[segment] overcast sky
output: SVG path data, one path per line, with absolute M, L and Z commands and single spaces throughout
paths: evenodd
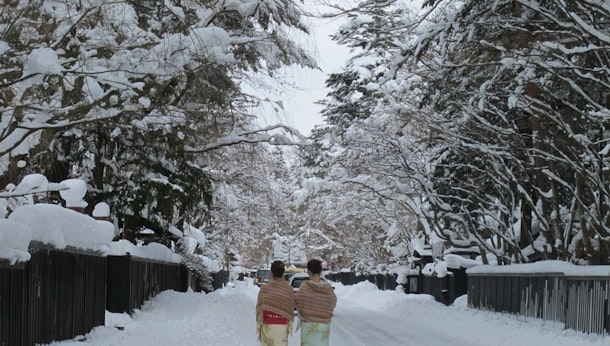
M 347 60 L 349 52 L 347 48 L 336 44 L 330 37 L 337 29 L 340 24 L 337 20 L 332 21 L 327 19 L 311 19 L 312 29 L 312 35 L 307 40 L 307 47 L 311 48 L 318 60 L 319 65 L 322 71 L 317 71 L 308 69 L 292 68 L 290 72 L 294 74 L 295 84 L 299 86 L 299 90 L 286 91 L 284 100 L 289 124 L 295 127 L 305 135 L 309 135 L 311 130 L 317 125 L 322 124 L 322 118 L 319 113 L 322 107 L 313 103 L 324 98 L 328 91 L 325 87 L 325 81 L 328 74 L 338 72 Z
M 347 48 L 337 45 L 330 37 L 337 29 L 340 24 L 340 20 L 320 19 L 308 18 L 312 31 L 310 36 L 299 33 L 293 33 L 295 39 L 316 58 L 321 70 L 303 69 L 299 67 L 291 67 L 282 69 L 276 76 L 279 80 L 284 80 L 296 87 L 279 87 L 278 90 L 261 89 L 249 91 L 275 101 L 281 101 L 284 108 L 282 114 L 276 114 L 269 108 L 260 108 L 259 121 L 262 126 L 274 124 L 281 122 L 296 128 L 304 135 L 308 135 L 315 126 L 322 123 L 322 118 L 319 113 L 322 107 L 314 103 L 323 99 L 328 91 L 325 87 L 325 81 L 329 73 L 339 72 L 347 59 L 349 52 Z

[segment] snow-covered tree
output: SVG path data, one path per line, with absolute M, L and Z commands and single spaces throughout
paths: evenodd
M 403 1 L 361 2 L 358 8 L 341 12 L 356 13 L 352 32 L 349 25 L 341 30 L 343 42 L 364 48 L 347 64 L 345 73 L 335 75 L 330 80 L 333 90 L 325 102 L 328 126 L 317 129 L 317 147 L 306 154 L 307 164 L 317 164 L 309 176 L 333 182 L 353 183 L 391 200 L 397 200 L 417 218 L 416 229 L 434 233 L 458 247 L 469 248 L 476 245 L 481 251 L 494 253 L 500 262 L 527 261 L 545 258 L 559 258 L 587 263 L 606 263 L 610 260 L 606 243 L 609 214 L 608 165 L 608 81 L 608 9 L 590 1 L 426 1 L 422 11 L 396 27 L 385 27 L 378 21 L 368 27 L 366 18 L 406 6 Z M 374 44 L 386 31 L 393 34 L 387 44 Z M 375 28 L 368 40 L 360 37 L 367 27 Z M 346 195 L 340 184 L 332 187 Z
M 2 57 L 0 100 L 1 113 L 0 154 L 3 160 L 4 183 L 11 182 L 19 173 L 41 171 L 55 180 L 76 176 L 88 180 L 91 199 L 109 201 L 119 222 L 134 232 L 140 227 L 152 228 L 163 239 L 167 231 L 178 236 L 184 224 L 203 225 L 210 217 L 208 210 L 214 193 L 210 175 L 206 168 L 213 165 L 212 160 L 223 155 L 207 155 L 211 151 L 238 143 L 255 142 L 287 143 L 287 137 L 253 128 L 254 117 L 247 113 L 248 105 L 255 101 L 241 91 L 239 84 L 253 72 L 270 74 L 282 66 L 293 64 L 309 67 L 316 65 L 310 56 L 293 42 L 288 32 L 293 29 L 307 32 L 297 2 L 269 0 L 249 1 L 140 1 L 108 2 L 88 0 L 80 1 L 11 1 L 4 4 L 0 13 L 0 49 Z M 29 162 L 25 169 L 13 166 L 17 155 Z
M 440 56 L 436 74 L 425 80 L 430 86 L 428 100 L 440 117 L 429 122 L 437 133 L 432 143 L 437 148 L 430 188 L 426 193 L 435 216 L 437 233 L 459 245 L 477 244 L 506 261 L 527 261 L 542 258 L 561 258 L 588 263 L 607 263 L 609 259 L 605 240 L 608 230 L 608 188 L 602 182 L 607 180 L 607 116 L 607 87 L 610 77 L 604 67 L 608 61 L 608 9 L 589 1 L 463 1 L 463 7 L 423 35 L 416 46 L 403 50 L 404 62 L 411 56 L 436 53 Z M 427 1 L 431 6 L 442 6 L 446 1 Z
M 297 199 L 301 209 L 307 212 L 308 220 L 304 220 L 303 229 L 330 249 L 335 263 L 352 267 L 359 263 L 379 264 L 398 260 L 407 254 L 410 235 L 421 226 L 416 217 L 420 206 L 420 197 L 411 181 L 412 165 L 422 161 L 422 153 L 409 151 L 417 142 L 408 136 L 416 132 L 412 125 L 413 117 L 417 115 L 417 104 L 404 97 L 397 101 L 396 90 L 402 88 L 410 90 L 410 96 L 417 97 L 421 90 L 417 78 L 406 79 L 400 84 L 386 85 L 384 80 L 389 66 L 402 47 L 401 41 L 412 37 L 410 26 L 416 14 L 403 3 L 370 3 L 361 3 L 359 8 L 339 11 L 350 13 L 348 22 L 342 26 L 334 39 L 352 48 L 352 54 L 341 73 L 332 74 L 326 84 L 332 90 L 323 102 L 325 107 L 323 112 L 327 125 L 314 130 L 313 137 L 316 141 L 313 147 L 303 149 L 302 158 L 307 169 Z M 341 239 L 351 239 L 347 243 Z

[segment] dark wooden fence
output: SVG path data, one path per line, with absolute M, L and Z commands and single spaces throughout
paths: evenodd
M 421 282 L 420 291 L 415 293 L 422 293 L 434 296 L 435 300 L 446 305 L 452 305 L 455 299 L 463 295 L 467 294 L 467 278 L 465 269 L 456 269 L 454 270 L 449 270 L 446 276 L 442 277 L 424 275 L 420 275 L 417 280 Z
M 475 308 L 519 315 L 553 321 L 563 322 L 566 328 L 588 333 L 605 334 L 610 333 L 610 306 L 609 302 L 610 278 L 604 277 L 568 277 L 560 273 L 512 274 L 490 274 L 470 273 L 468 277 L 468 305 Z
M 223 270 L 216 273 L 212 274 L 212 288 L 215 290 L 223 288 L 228 282 L 229 280 L 229 272 L 225 270 Z
M 87 333 L 94 327 L 105 324 L 105 311 L 131 313 L 142 306 L 144 302 L 164 290 L 186 291 L 191 280 L 185 267 L 181 264 L 161 262 L 128 256 L 105 256 L 74 250 L 57 250 L 36 245 L 29 250 L 32 256 L 28 262 L 10 266 L 7 262 L 0 262 L 0 346 L 30 346 L 74 338 Z M 226 279 L 226 272 L 214 275 L 215 286 Z
M 565 327 L 583 332 L 601 334 L 610 334 L 610 306 L 609 302 L 610 282 L 610 278 L 588 277 L 565 277 L 564 282 L 566 295 L 565 314 Z
M 105 313 L 106 257 L 72 251 L 60 251 L 46 248 L 30 248 L 31 257 L 28 262 L 15 266 L 5 264 L 0 267 L 0 345 L 9 346 L 34 345 L 38 343 L 48 343 L 53 341 L 70 339 L 89 332 L 93 327 L 104 324 Z
M 188 275 L 186 268 L 182 265 L 178 263 L 168 263 L 134 257 L 129 255 L 123 256 L 108 256 L 107 261 L 107 276 L 106 305 L 107 311 L 121 313 L 125 312 L 132 314 L 134 310 L 140 308 L 145 301 L 162 291 L 167 290 L 171 290 L 183 292 L 187 291 Z

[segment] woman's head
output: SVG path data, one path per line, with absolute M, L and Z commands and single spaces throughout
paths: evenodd
M 277 278 L 282 277 L 285 271 L 285 267 L 283 262 L 279 260 L 275 260 L 271 265 L 271 270 L 273 277 Z
M 307 270 L 311 272 L 313 274 L 320 274 L 322 270 L 322 265 L 321 261 L 314 259 L 315 260 L 310 260 L 307 264 Z

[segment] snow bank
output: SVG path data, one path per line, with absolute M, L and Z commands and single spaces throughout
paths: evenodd
M 356 301 L 361 307 L 375 311 L 384 311 L 394 305 L 398 302 L 410 299 L 409 296 L 399 291 L 393 290 L 380 291 L 376 285 L 368 281 L 363 281 L 353 285 L 349 285 L 347 286 L 340 283 L 331 283 L 335 289 L 336 296 L 341 297 L 337 304 L 352 304 Z M 383 300 L 379 298 L 383 296 Z

